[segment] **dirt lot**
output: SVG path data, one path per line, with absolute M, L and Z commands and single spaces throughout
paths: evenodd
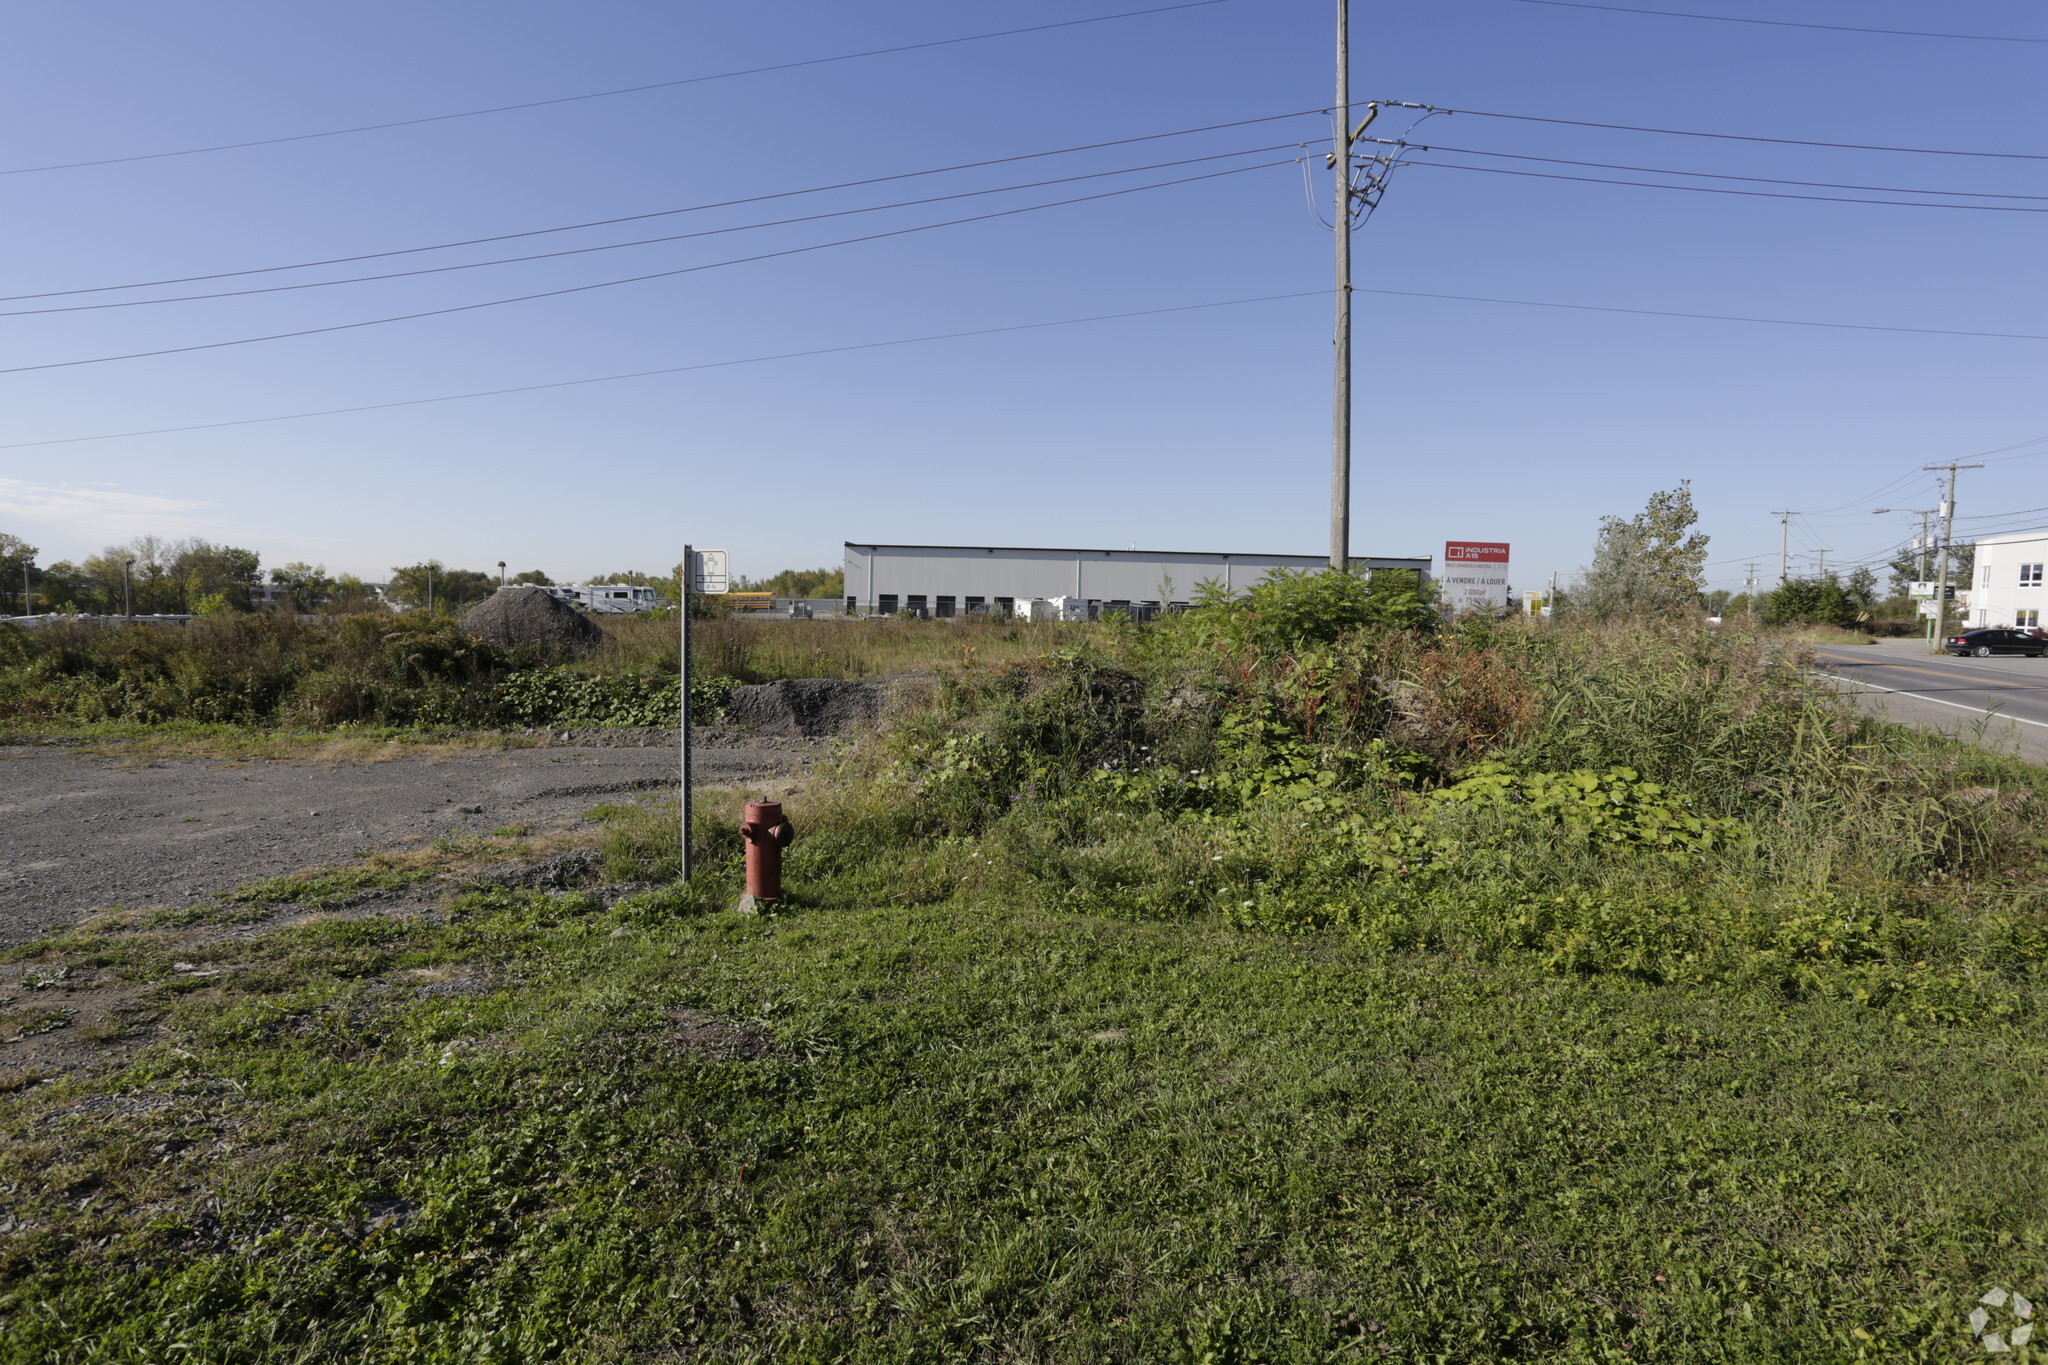
M 517 825 L 550 831 L 580 825 L 588 808 L 639 793 L 673 794 L 676 778 L 675 731 L 617 730 L 550 737 L 545 746 L 362 762 L 188 759 L 158 760 L 97 756 L 58 744 L 0 746 L 0 822 L 8 849 L 0 868 L 0 946 L 21 943 L 75 923 L 86 912 L 110 908 L 183 907 L 250 880 L 359 859 L 373 850 Z M 774 785 L 797 774 L 822 741 L 713 732 L 698 734 L 695 786 L 710 788 Z

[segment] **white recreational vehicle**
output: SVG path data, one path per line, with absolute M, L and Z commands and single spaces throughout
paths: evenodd
M 663 605 L 654 587 L 611 583 L 545 586 L 544 591 L 559 600 L 595 614 L 617 614 L 656 610 Z

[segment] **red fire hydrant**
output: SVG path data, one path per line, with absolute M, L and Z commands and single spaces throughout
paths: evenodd
M 772 906 L 782 901 L 781 870 L 781 850 L 794 841 L 795 831 L 784 817 L 780 801 L 747 802 L 741 833 L 746 842 L 745 861 L 745 892 L 738 906 L 741 913 L 756 913 L 764 904 Z

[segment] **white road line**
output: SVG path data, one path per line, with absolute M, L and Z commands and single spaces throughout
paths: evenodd
M 1818 675 L 1884 693 L 1907 696 L 1937 704 L 1946 705 L 1979 713 L 1995 720 L 2005 720 L 2048 728 L 2048 723 L 2005 714 L 1993 708 L 1977 707 L 1898 689 L 1883 687 L 1876 684 L 1816 671 Z

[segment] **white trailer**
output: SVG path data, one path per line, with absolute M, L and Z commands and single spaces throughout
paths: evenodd
M 657 610 L 662 604 L 654 587 L 624 584 L 583 584 L 570 587 L 575 604 L 594 614 L 618 614 Z

